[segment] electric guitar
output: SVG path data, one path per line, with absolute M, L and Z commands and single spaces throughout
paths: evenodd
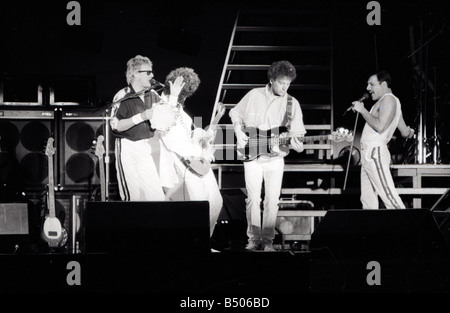
M 103 154 L 105 153 L 105 149 L 103 145 L 104 137 L 103 135 L 99 135 L 96 141 L 95 146 L 95 154 L 98 158 L 98 160 L 100 175 L 101 196 L 101 201 L 106 201 L 106 196 L 105 177 L 105 170 L 103 164 L 104 164 L 103 159 Z
M 45 153 L 48 158 L 48 175 L 49 179 L 48 188 L 48 214 L 45 219 L 41 235 L 44 240 L 48 243 L 49 247 L 55 248 L 62 247 L 66 244 L 67 240 L 67 234 L 66 230 L 62 226 L 60 221 L 55 215 L 55 198 L 54 193 L 53 160 L 52 156 L 53 156 L 55 152 L 55 148 L 53 146 L 54 140 L 51 136 L 47 142 L 46 149 Z
M 299 137 L 298 135 L 292 133 L 288 133 L 287 128 L 283 126 L 284 127 L 276 127 L 269 130 L 261 130 L 256 127 L 248 127 L 243 129 L 243 131 L 249 138 L 244 148 L 237 148 L 238 155 L 245 161 L 250 161 L 255 159 L 259 156 L 266 155 L 271 157 L 276 156 L 286 156 L 289 152 L 289 145 L 292 137 L 297 137 L 302 142 L 311 142 L 323 140 L 332 140 L 336 142 L 345 140 L 349 142 L 353 140 L 353 136 L 347 129 L 340 128 L 328 135 L 306 136 Z M 286 137 L 279 137 L 283 133 L 287 133 Z
M 195 154 L 195 156 L 184 156 L 177 153 L 173 151 L 187 168 L 191 172 L 200 177 L 204 176 L 208 173 L 211 168 L 211 163 L 208 158 L 213 158 L 214 150 L 214 142 L 215 136 L 206 135 L 206 133 L 202 128 L 197 128 L 191 132 L 192 144 L 193 150 L 201 152 Z M 213 120 L 208 128 L 214 130 L 222 116 L 224 115 L 225 111 L 225 105 L 222 103 L 218 103 L 218 107 L 217 112 Z

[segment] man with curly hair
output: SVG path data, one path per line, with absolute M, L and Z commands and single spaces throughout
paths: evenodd
M 241 149 L 247 145 L 249 138 L 243 129 L 247 127 L 255 127 L 261 130 L 269 130 L 283 126 L 289 126 L 289 131 L 302 137 L 306 132 L 303 122 L 303 117 L 299 102 L 287 93 L 291 83 L 296 77 L 295 67 L 289 61 L 279 61 L 271 64 L 268 71 L 268 78 L 269 82 L 265 87 L 255 88 L 249 91 L 229 113 L 235 132 L 237 148 Z M 275 228 L 284 170 L 284 155 L 280 154 L 273 156 L 263 154 L 256 158 L 244 162 L 244 175 L 247 194 L 246 203 L 247 230 L 248 242 L 246 250 L 254 250 L 274 251 L 273 242 L 275 235 Z M 304 151 L 303 142 L 294 136 L 291 140 L 291 147 L 298 152 Z M 262 222 L 260 209 L 262 188 L 264 182 L 265 197 L 263 207 Z
M 191 158 L 205 158 L 208 162 L 213 161 L 213 151 L 203 144 L 209 142 L 214 136 L 214 129 L 209 129 L 206 131 L 200 128 L 196 128 L 191 117 L 184 110 L 185 100 L 194 94 L 200 84 L 200 80 L 197 74 L 192 68 L 182 67 L 173 70 L 167 75 L 162 96 L 163 100 L 167 100 L 168 96 L 172 96 L 171 84 L 176 81 L 177 77 L 182 77 L 184 85 L 179 94 L 177 103 L 174 104 L 174 109 L 178 110 L 178 117 L 175 124 L 169 130 L 160 132 L 161 137 L 161 141 L 160 167 L 161 182 L 164 188 L 167 200 L 176 201 L 200 201 L 204 200 L 209 201 L 210 217 L 210 236 L 212 236 L 215 228 L 216 223 L 222 208 L 223 201 L 214 172 L 210 169 L 204 174 L 200 175 L 191 170 L 187 165 L 186 159 Z
M 127 62 L 126 78 L 129 85 L 116 93 L 113 100 L 114 106 L 112 107 L 110 125 L 116 137 L 115 150 L 117 177 L 120 196 L 123 201 L 163 201 L 165 197 L 155 163 L 152 154 L 152 149 L 154 138 L 154 130 L 150 121 L 153 116 L 153 104 L 160 101 L 157 96 L 147 91 L 151 88 L 151 80 L 153 76 L 152 63 L 148 57 L 138 55 Z M 182 81 L 178 80 L 171 87 L 172 96 L 170 100 L 176 103 L 177 96 L 182 87 Z

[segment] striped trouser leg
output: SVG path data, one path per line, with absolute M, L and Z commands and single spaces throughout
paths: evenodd
M 406 208 L 396 189 L 390 170 L 390 154 L 387 146 L 377 146 L 369 150 L 365 161 L 364 168 L 371 182 L 373 187 L 382 200 L 387 209 L 397 209 Z M 362 189 L 362 194 L 366 191 Z

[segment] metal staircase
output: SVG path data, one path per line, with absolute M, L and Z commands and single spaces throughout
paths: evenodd
M 291 85 L 288 93 L 299 100 L 304 116 L 304 121 L 308 136 L 328 134 L 333 130 L 333 81 L 332 34 L 330 12 L 322 10 L 269 10 L 242 10 L 238 12 L 232 32 L 229 46 L 224 64 L 211 121 L 214 119 L 219 102 L 223 103 L 227 110 L 219 125 L 215 144 L 216 148 L 216 163 L 233 163 L 237 160 L 233 128 L 228 113 L 251 88 L 266 86 L 268 80 L 267 71 L 272 62 L 282 60 L 289 60 L 297 69 L 297 78 Z M 333 153 L 333 145 L 329 140 L 312 144 L 305 144 L 305 152 L 299 154 L 292 150 L 286 158 L 286 163 L 295 163 L 304 159 L 322 161 L 331 160 Z

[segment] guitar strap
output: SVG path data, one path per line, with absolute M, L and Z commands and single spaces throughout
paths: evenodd
M 287 122 L 286 126 L 288 131 L 290 131 L 290 126 L 292 118 L 292 96 L 288 94 L 287 103 L 286 112 L 287 118 Z

